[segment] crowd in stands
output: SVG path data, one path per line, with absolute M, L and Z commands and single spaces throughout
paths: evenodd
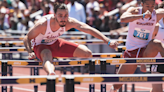
M 120 19 L 119 21 L 120 15 L 128 8 L 123 8 L 123 5 L 125 5 L 132 1 L 133 0 L 0 0 L 0 30 L 5 30 L 9 29 L 16 30 L 27 31 L 30 27 L 34 26 L 35 22 L 43 16 L 49 14 L 53 14 L 54 12 L 53 10 L 54 6 L 53 6 L 55 2 L 58 2 L 67 4 L 69 12 L 69 16 L 72 17 L 73 17 L 82 22 L 86 23 L 91 26 L 101 31 L 102 32 L 108 32 L 111 30 L 113 30 L 121 28 L 127 26 L 127 24 L 125 23 L 120 23 Z M 117 8 L 121 11 L 111 16 L 104 16 L 109 12 L 115 9 Z M 32 16 L 30 15 L 38 11 L 40 10 L 42 11 L 41 14 L 40 14 L 36 16 Z M 137 0 L 137 4 L 133 5 L 136 6 L 140 6 L 140 0 Z M 77 30 L 75 29 L 75 31 L 79 31 Z M 157 0 L 159 1 L 161 0 Z

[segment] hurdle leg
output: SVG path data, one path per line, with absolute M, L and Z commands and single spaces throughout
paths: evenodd
M 13 76 L 12 72 L 13 68 L 12 70 L 13 67 L 11 65 L 7 66 L 9 67 L 9 72 L 10 76 Z M 14 54 L 10 53 L 8 55 L 10 56 L 8 56 L 11 61 L 13 59 L 12 55 Z M 13 88 L 14 87 L 10 86 L 10 92 L 13 92 Z M 13 47 L 13 46 L 12 42 L 10 45 L 9 43 L 9 47 Z
M 12 65 L 9 65 L 8 68 L 9 68 L 9 72 L 10 76 L 13 76 L 13 69 Z M 10 86 L 10 92 L 13 92 L 13 88 L 14 87 Z
M 63 66 L 63 74 L 66 75 L 66 71 L 67 71 L 65 66 L 64 68 Z M 64 84 L 64 92 L 68 92 L 66 90 L 66 86 L 68 85 Z
M 7 61 L 2 61 L 1 68 L 2 72 L 2 76 L 7 76 Z M 0 92 L 7 92 L 7 86 L 2 86 L 2 91 Z
M 135 84 L 132 84 L 131 92 L 135 92 Z
M 90 60 L 89 63 L 89 74 L 95 74 L 95 61 Z M 89 84 L 89 92 L 95 92 L 95 84 Z
M 104 61 L 100 61 L 100 69 L 101 67 L 100 71 L 101 69 L 101 74 L 106 74 L 106 60 Z M 106 92 L 106 84 L 101 84 L 101 92 Z
M 122 92 L 122 86 L 119 90 L 119 92 Z
M 68 78 L 70 79 L 66 79 L 66 92 L 74 92 L 74 79 L 72 78 Z
M 56 92 L 56 80 L 51 78 L 49 78 L 51 79 L 47 78 L 46 88 L 46 92 Z
M 84 72 L 85 67 L 84 69 L 85 66 L 80 66 L 80 70 L 83 75 L 85 71 Z
M 34 75 L 39 75 L 39 68 L 38 67 L 34 67 L 34 73 L 33 71 Z M 34 92 L 38 92 L 38 86 L 36 85 L 34 85 Z
M 74 72 L 74 67 L 72 65 L 71 69 L 71 73 L 73 76 Z
M 2 74 L 0 75 L 4 76 L 7 76 L 7 62 L 2 62 L 1 66 L 2 64 L 1 68 Z M 2 86 L 2 92 L 7 92 L 7 86 Z M 2 53 L 2 59 L 6 59 L 6 55 L 8 55 L 6 53 Z M 4 42 L 2 45 L 2 47 L 6 47 Z
M 124 84 L 124 92 L 127 92 L 127 84 Z
M 2 53 L 2 59 L 6 59 L 6 53 Z M 3 44 L 2 42 L 2 47 L 6 47 L 4 42 Z

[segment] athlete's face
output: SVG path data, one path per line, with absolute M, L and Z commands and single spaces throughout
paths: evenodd
M 143 8 L 146 12 L 148 9 L 151 13 L 152 12 L 155 6 L 155 1 L 153 0 L 147 0 L 143 3 L 142 4 Z
M 55 18 L 58 23 L 60 27 L 64 27 L 66 24 L 68 20 L 68 10 L 66 9 L 58 9 L 55 15 L 56 18 Z

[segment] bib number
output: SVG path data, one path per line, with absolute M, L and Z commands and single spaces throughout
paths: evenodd
M 50 43 L 56 40 L 54 39 L 44 39 L 40 42 L 43 43 Z
M 144 40 L 148 40 L 150 32 L 151 31 L 143 29 L 137 28 L 135 28 L 133 35 L 134 37 Z

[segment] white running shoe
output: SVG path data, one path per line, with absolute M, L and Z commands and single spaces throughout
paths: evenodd
M 118 91 L 113 89 L 115 88 L 112 86 L 109 91 L 110 92 L 116 92 Z

